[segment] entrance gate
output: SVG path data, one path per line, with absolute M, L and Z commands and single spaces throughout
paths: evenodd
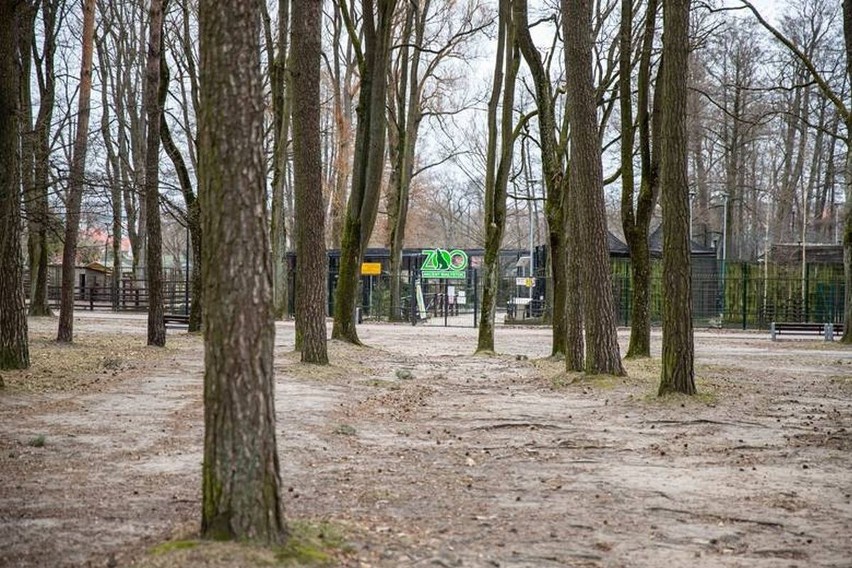
M 415 281 L 413 302 L 416 307 L 413 319 L 416 325 L 451 327 L 476 327 L 478 323 L 479 311 L 478 274 L 477 269 L 469 269 L 465 278 L 460 280 L 438 279 L 427 279 L 414 277 Z
M 460 249 L 450 250 L 437 248 L 423 250 L 424 259 L 419 269 L 413 273 L 412 323 L 446 327 L 453 326 L 475 327 L 478 309 L 477 272 L 469 267 L 469 258 L 466 252 Z

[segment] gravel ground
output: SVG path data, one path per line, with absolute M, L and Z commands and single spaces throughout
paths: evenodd
M 784 567 L 852 567 L 852 349 L 815 340 L 769 342 L 767 333 L 699 331 L 695 334 L 699 397 L 654 397 L 660 361 L 627 362 L 628 378 L 567 376 L 559 363 L 546 359 L 551 346 L 548 329 L 498 327 L 496 357 L 474 356 L 476 329 L 365 323 L 358 331 L 367 348 L 330 343 L 330 367 L 302 366 L 293 352 L 293 324 L 277 325 L 276 398 L 285 513 L 294 526 L 321 526 L 341 537 L 326 563 L 343 566 L 583 566 L 606 567 L 715 566 Z M 26 372 L 2 373 L 8 388 L 0 393 L 0 566 L 250 566 L 272 562 L 264 550 L 191 543 L 162 547 L 164 541 L 195 538 L 199 521 L 203 427 L 201 338 L 171 328 L 167 350 L 146 348 L 143 317 L 80 313 L 77 346 L 60 348 L 51 342 L 56 320 L 31 320 L 34 368 Z M 659 334 L 654 334 L 655 357 L 659 357 Z M 624 349 L 628 331 L 619 332 Z

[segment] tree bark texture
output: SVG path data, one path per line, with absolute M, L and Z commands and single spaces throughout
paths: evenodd
M 632 292 L 631 329 L 627 358 L 650 357 L 650 307 L 651 265 L 648 238 L 650 224 L 658 194 L 656 157 L 651 150 L 651 129 L 649 123 L 650 62 L 655 32 L 657 5 L 657 0 L 649 0 L 647 10 L 639 66 L 637 112 L 640 141 L 641 173 L 640 189 L 634 206 L 634 181 L 633 152 L 636 127 L 633 123 L 631 74 L 632 60 L 630 47 L 632 35 L 632 3 L 628 0 L 622 0 L 621 54 L 619 64 L 619 96 L 621 101 L 622 161 L 622 198 L 621 209 L 622 225 L 630 252 L 633 287 Z M 653 133 L 656 142 L 658 131 Z
M 159 159 L 162 106 L 165 101 L 165 92 L 161 98 L 160 75 L 162 51 L 163 13 L 168 0 L 151 0 L 149 10 L 149 34 L 143 103 L 147 120 L 145 173 L 145 187 L 144 198 L 146 203 L 147 249 L 146 279 L 148 290 L 148 300 L 147 343 L 153 346 L 165 346 L 166 336 L 164 317 L 161 223 L 159 201 Z
M 326 333 L 326 291 L 327 255 L 325 245 L 325 215 L 322 191 L 321 141 L 320 132 L 320 84 L 322 0 L 294 0 L 294 11 L 300 16 L 294 19 L 292 30 L 292 47 L 293 53 L 291 82 L 293 109 L 293 130 L 295 214 L 298 219 L 296 241 L 297 268 L 296 273 L 296 327 L 301 338 L 301 362 L 328 364 Z
M 331 67 L 332 111 L 334 119 L 335 138 L 333 152 L 332 170 L 333 180 L 327 205 L 329 230 L 328 244 L 332 248 L 339 248 L 342 238 L 346 199 L 351 182 L 351 173 L 353 156 L 352 147 L 352 82 L 357 64 L 353 57 L 354 49 L 350 35 L 346 35 L 346 22 L 351 22 L 354 17 L 350 12 L 354 11 L 354 1 L 347 6 L 343 5 L 333 11 L 332 22 L 332 63 Z M 345 34 L 349 41 L 341 41 Z
M 88 134 L 92 80 L 92 68 L 95 1 L 85 0 L 83 6 L 83 17 L 82 56 L 78 102 L 78 111 L 76 132 L 66 200 L 66 217 L 62 264 L 62 280 L 57 341 L 70 344 L 73 340 L 73 327 L 76 253 L 82 201 L 84 186 L 85 166 L 88 142 Z
M 557 340 L 557 328 L 556 311 L 561 305 L 564 316 L 564 341 L 563 339 L 566 371 L 583 371 L 585 364 L 585 344 L 583 336 L 583 295 L 581 278 L 582 264 L 580 245 L 580 239 L 568 239 L 566 235 L 580 235 L 580 212 L 576 206 L 576 188 L 571 186 L 569 176 L 565 175 L 565 184 L 557 202 L 554 194 L 549 193 L 545 208 L 549 226 L 551 249 L 560 244 L 565 249 L 561 255 L 551 252 L 554 275 L 558 270 L 558 262 L 564 262 L 564 270 L 566 274 L 563 299 L 559 300 L 559 289 L 554 286 L 554 342 Z M 569 11 L 568 0 L 561 0 L 561 6 L 564 38 L 575 33 L 574 22 L 567 17 Z M 564 49 L 565 66 L 569 67 L 568 50 Z M 557 347 L 554 343 L 553 352 L 557 354 Z M 566 107 L 566 122 L 568 110 Z
M 847 107 L 846 119 L 847 141 L 845 168 L 845 219 L 843 233 L 844 274 L 845 288 L 844 313 L 844 332 L 840 341 L 847 344 L 852 344 L 852 108 Z M 852 82 L 852 0 L 843 0 L 843 13 L 847 79 Z
M 676 392 L 692 395 L 696 392 L 694 377 L 694 341 L 693 336 L 689 228 L 686 115 L 689 36 L 689 0 L 666 0 L 663 4 L 663 67 L 660 87 L 663 98 L 661 122 L 661 182 L 663 227 L 663 310 L 662 367 L 659 395 Z
M 54 60 L 56 45 L 55 33 L 57 4 L 56 0 L 44 0 L 41 7 L 43 27 L 43 45 L 41 55 L 41 68 L 37 68 L 39 91 L 39 108 L 34 127 L 33 195 L 26 197 L 28 207 L 28 230 L 31 241 L 30 271 L 31 283 L 29 314 L 33 316 L 51 316 L 52 312 L 48 303 L 48 264 L 49 258 L 48 228 L 50 219 L 48 199 L 49 185 L 50 132 L 55 100 L 55 83 Z
M 354 49 L 351 39 L 346 44 L 346 50 L 341 48 L 341 39 L 344 34 L 344 21 L 353 17 L 346 12 L 347 6 L 341 6 L 333 13 L 332 24 L 333 41 L 332 60 L 332 101 L 335 133 L 333 169 L 333 184 L 328 201 L 329 243 L 332 248 L 339 248 L 342 238 L 347 191 L 351 184 L 351 175 L 353 155 L 352 148 L 352 82 L 356 65 L 352 57 Z M 348 10 L 354 10 L 354 2 L 349 5 Z
M 335 295 L 332 337 L 360 345 L 354 319 L 363 253 L 372 233 L 378 209 L 385 159 L 387 70 L 389 60 L 391 32 L 396 0 L 376 0 L 377 4 L 374 9 L 373 0 L 362 0 L 363 28 L 365 50 L 361 67 L 361 83 L 357 113 L 358 121 L 357 125 L 351 189 L 342 239 L 338 281 Z
M 31 54 L 34 37 L 34 28 L 37 6 L 24 2 L 17 17 L 17 47 L 20 64 L 20 108 L 19 119 L 20 141 L 20 175 L 24 207 L 27 223 L 27 254 L 30 277 L 30 298 L 34 296 L 37 268 L 40 250 L 38 239 L 39 234 L 35 225 L 37 204 L 34 175 L 35 145 L 35 132 L 33 122 L 33 104 L 31 84 L 32 78 L 33 58 Z
M 553 306 L 552 321 L 552 356 L 564 356 L 568 350 L 577 350 L 577 337 L 569 333 L 567 319 L 567 279 L 566 252 L 564 195 L 566 191 L 565 182 L 563 152 L 557 141 L 552 87 L 550 77 L 539 52 L 534 44 L 529 30 L 527 0 L 514 0 L 513 5 L 514 16 L 517 23 L 517 36 L 520 49 L 533 77 L 535 88 L 535 99 L 538 112 L 539 138 L 541 149 L 543 183 L 547 193 L 545 211 L 549 229 L 552 266 Z M 569 345 L 568 341 L 574 341 L 574 345 Z
M 579 30 L 566 36 L 566 56 L 568 103 L 568 114 L 572 137 L 570 156 L 569 184 L 574 197 L 570 205 L 581 210 L 580 231 L 584 264 L 581 277 L 584 291 L 583 297 L 586 349 L 585 371 L 590 374 L 624 375 L 617 339 L 613 301 L 603 187 L 600 139 L 598 133 L 597 114 L 592 62 L 592 0 L 567 0 L 568 11 L 565 15 Z
M 0 0 L 0 20 L 3 24 L 0 28 L 0 259 L 5 267 L 0 272 L 0 370 L 13 369 L 26 369 L 29 365 L 28 332 L 23 284 L 23 260 L 21 254 L 21 186 L 19 153 L 20 113 L 21 56 L 17 36 L 24 6 L 22 2 L 15 0 Z
M 273 278 L 273 311 L 275 319 L 282 319 L 287 316 L 289 298 L 288 281 L 286 208 L 285 203 L 285 187 L 287 179 L 288 153 L 288 142 L 290 127 L 290 85 L 287 74 L 287 67 L 289 55 L 289 36 L 290 0 L 278 0 L 278 49 L 272 69 L 273 115 L 273 161 L 271 223 Z
M 581 210 L 576 204 L 576 188 L 568 184 L 563 197 L 563 215 L 568 229 L 560 236 L 564 242 L 564 251 L 563 256 L 567 275 L 566 279 L 564 304 L 565 308 L 565 361 L 566 371 L 581 372 L 585 367 L 585 340 L 583 334 L 585 308 L 584 304 L 582 274 L 585 269 L 579 239 L 568 239 L 566 235 L 580 235 L 582 230 L 580 220 Z
M 516 45 L 511 0 L 500 0 L 499 11 L 497 49 L 491 94 L 488 105 L 488 138 L 486 154 L 485 190 L 485 242 L 482 271 L 483 294 L 476 353 L 489 353 L 494 351 L 494 326 L 500 277 L 499 253 L 502 242 L 506 218 L 506 195 L 513 148 L 513 106 L 515 85 L 520 61 L 518 49 Z M 498 132 L 497 111 L 502 95 L 502 113 Z M 500 141 L 498 150 L 498 136 Z
M 391 152 L 394 161 L 391 179 L 395 182 L 389 187 L 388 214 L 390 261 L 390 297 L 392 309 L 391 320 L 405 319 L 398 307 L 401 305 L 401 286 L 402 256 L 406 230 L 415 152 L 422 115 L 422 87 L 420 72 L 421 49 L 423 45 L 427 18 L 431 4 L 430 0 L 425 0 L 421 6 L 409 5 L 403 40 L 407 44 L 413 42 L 413 48 L 409 57 L 409 48 L 406 44 L 402 49 L 398 94 L 396 106 L 397 112 L 395 151 Z
M 286 536 L 279 490 L 280 470 L 276 444 L 273 365 L 274 321 L 272 315 L 272 278 L 266 202 L 266 167 L 264 155 L 263 87 L 260 66 L 260 20 L 255 0 L 201 0 L 199 12 L 201 97 L 199 177 L 204 245 L 202 255 L 204 298 L 205 375 L 204 379 L 205 431 L 202 483 L 202 537 L 213 539 L 236 539 L 280 544 Z

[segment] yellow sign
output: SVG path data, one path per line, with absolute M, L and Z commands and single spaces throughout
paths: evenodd
M 381 275 L 382 270 L 382 266 L 380 262 L 364 262 L 361 266 L 361 275 Z

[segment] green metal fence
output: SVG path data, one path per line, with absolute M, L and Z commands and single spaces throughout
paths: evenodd
M 803 270 L 801 266 L 770 265 L 768 269 L 761 263 L 723 262 L 713 259 L 702 259 L 693 263 L 692 276 L 693 315 L 696 325 L 750 329 L 766 329 L 773 321 L 842 323 L 844 292 L 843 266 L 809 263 Z M 498 323 L 548 323 L 551 312 L 550 279 L 541 275 L 533 279 L 506 274 L 500 280 L 498 295 Z M 365 318 L 383 321 L 408 318 L 411 293 L 410 274 L 403 274 L 401 283 L 402 299 L 399 306 L 390 301 L 390 275 L 379 276 L 363 278 L 360 307 Z M 633 282 L 629 259 L 612 260 L 612 290 L 616 320 L 619 325 L 630 326 L 631 320 Z M 467 283 L 455 283 L 456 293 L 463 291 L 466 303 L 454 306 L 449 314 L 473 312 L 482 296 L 482 277 L 472 273 Z M 651 322 L 657 324 L 661 323 L 663 298 L 661 262 L 655 260 L 652 264 L 651 292 Z M 444 292 L 440 284 L 423 283 L 428 306 L 442 306 L 442 302 L 453 301 L 440 297 Z M 475 324 L 471 317 L 469 325 Z
M 695 324 L 747 328 L 767 328 L 772 321 L 842 323 L 844 294 L 843 266 L 809 263 L 803 269 L 801 265 L 771 265 L 767 267 L 760 263 L 714 261 L 698 263 L 692 269 L 693 312 Z M 621 325 L 630 325 L 632 283 L 629 262 L 617 261 L 613 263 L 613 289 L 617 319 Z M 661 263 L 655 262 L 652 268 L 651 293 L 651 318 L 654 323 L 660 323 L 663 297 Z

